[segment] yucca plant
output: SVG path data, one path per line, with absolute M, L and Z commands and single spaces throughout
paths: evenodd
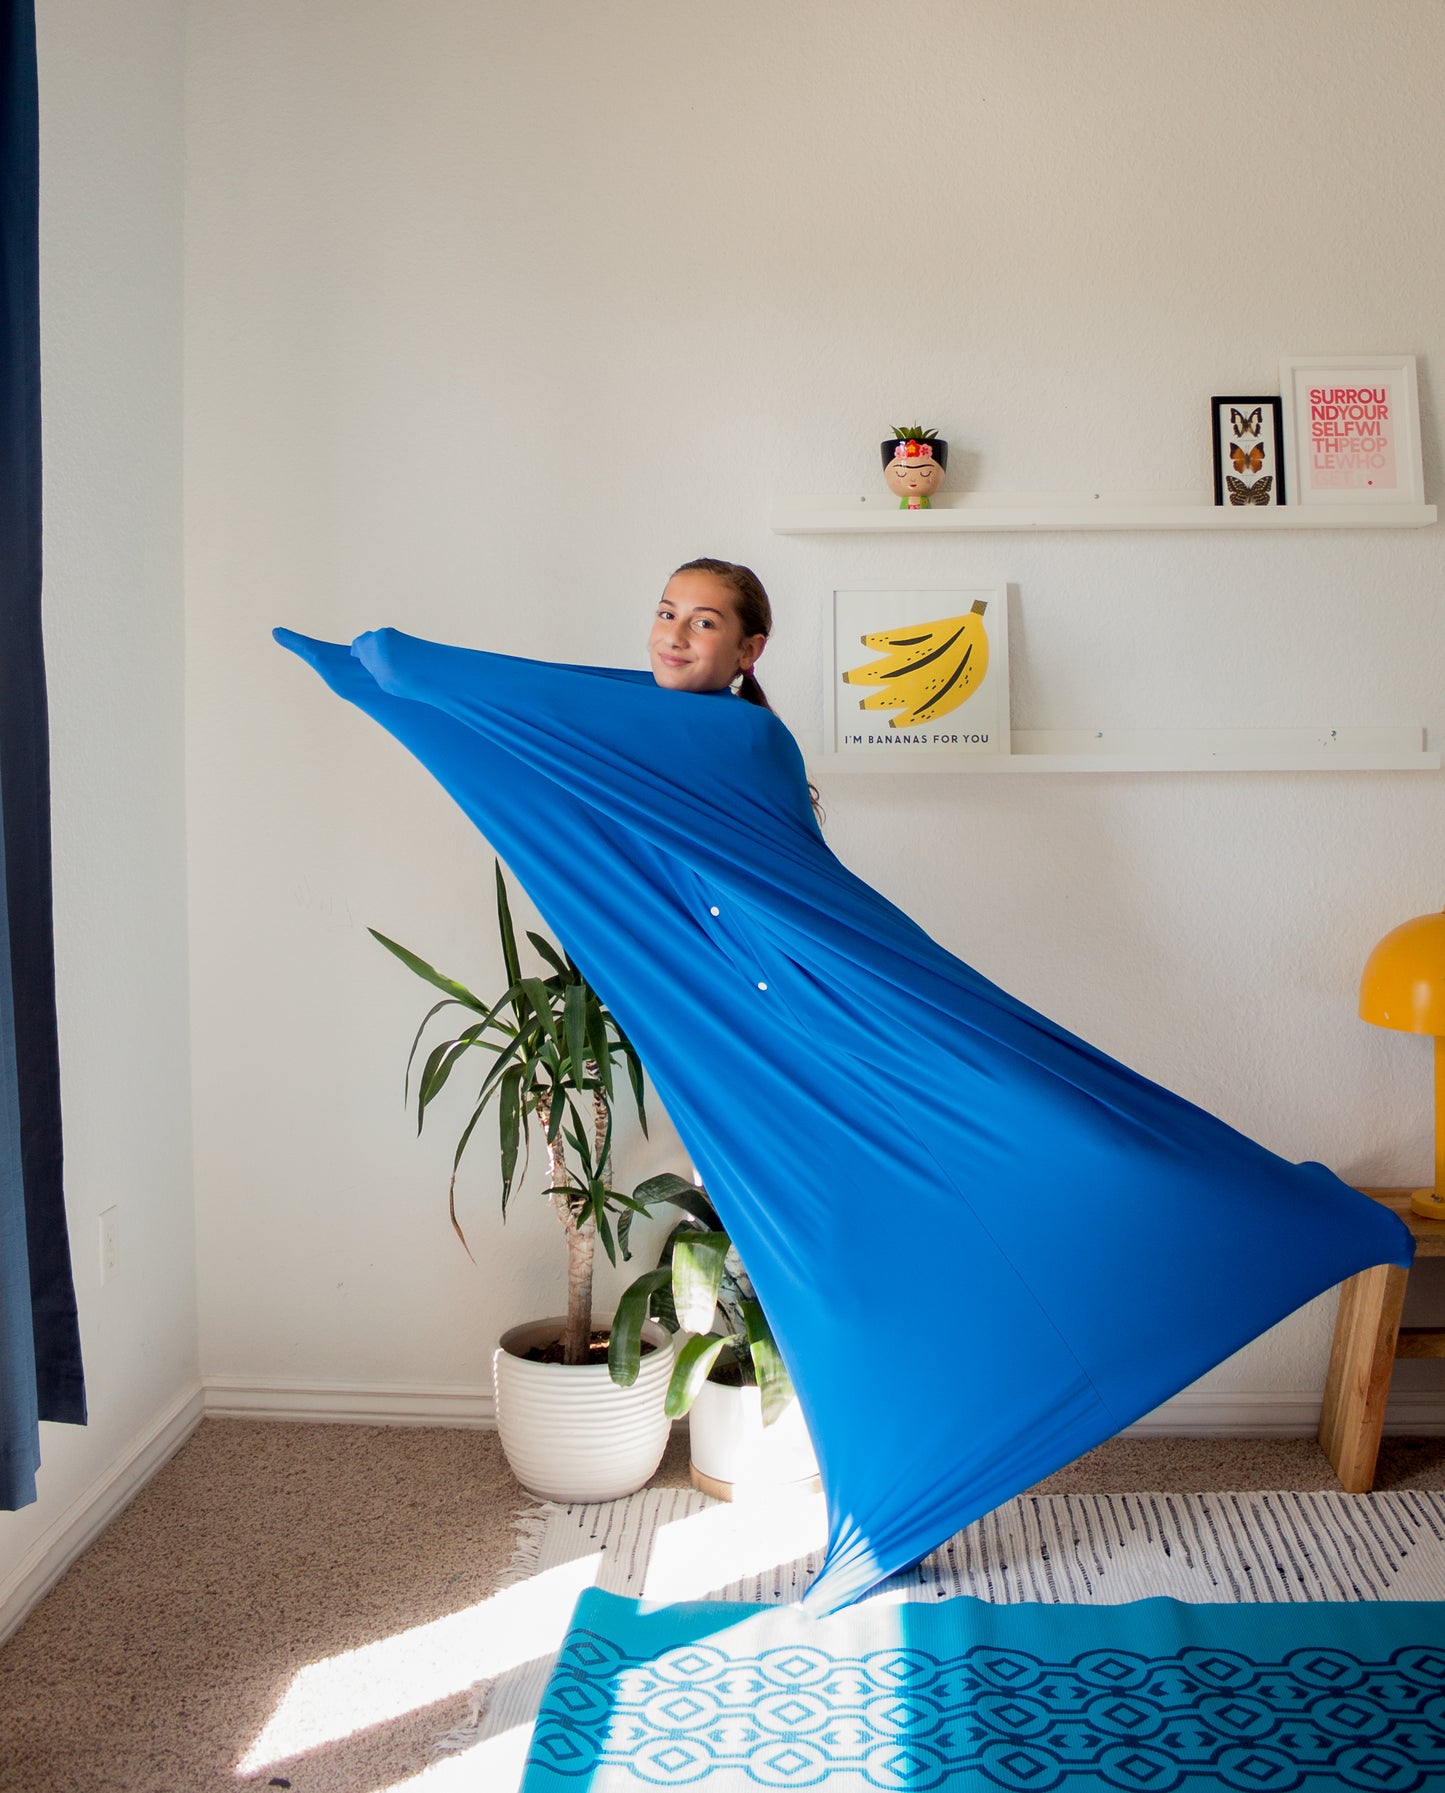
M 628 1387 L 638 1376 L 642 1324 L 651 1316 L 671 1331 L 690 1334 L 676 1356 L 665 1407 L 671 1419 L 687 1413 L 715 1367 L 731 1369 L 743 1386 L 759 1386 L 764 1426 L 773 1423 L 794 1396 L 791 1382 L 752 1284 L 705 1191 L 677 1177 L 658 1177 L 634 1192 L 649 1205 L 665 1200 L 683 1209 L 687 1217 L 668 1235 L 658 1267 L 636 1279 L 624 1293 L 616 1310 L 609 1345 L 609 1363 L 614 1381 Z
M 490 1003 L 373 928 L 373 937 L 418 976 L 444 994 L 421 1021 L 406 1064 L 406 1101 L 413 1097 L 412 1073 L 428 1027 L 453 1006 L 478 1018 L 430 1047 L 415 1083 L 417 1129 L 459 1065 L 478 1052 L 488 1061 L 455 1148 L 449 1190 L 450 1223 L 471 1255 L 456 1209 L 457 1177 L 463 1156 L 487 1107 L 496 1104 L 503 1218 L 516 1182 L 527 1170 L 534 1122 L 546 1144 L 549 1172 L 547 1193 L 565 1230 L 568 1257 L 567 1318 L 562 1362 L 579 1365 L 590 1361 L 594 1248 L 599 1236 L 611 1262 L 626 1256 L 631 1218 L 649 1206 L 649 1183 L 630 1196 L 611 1187 L 613 1114 L 618 1066 L 624 1067 L 639 1124 L 647 1133 L 642 1066 L 629 1039 L 568 954 L 531 929 L 526 935 L 546 969 L 531 976 L 523 973 L 501 862 L 496 863 L 497 918 L 508 987 Z

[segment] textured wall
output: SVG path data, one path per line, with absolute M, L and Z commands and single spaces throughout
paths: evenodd
M 69 0 L 38 8 L 41 121 L 46 644 L 51 715 L 56 948 L 68 1207 L 90 1412 L 87 1429 L 43 1425 L 38 1503 L 0 1521 L 0 1581 L 196 1378 L 195 1253 L 190 1157 L 183 755 L 183 619 L 181 593 L 182 8 L 152 0 Z M 119 1275 L 101 1287 L 97 1215 L 118 1208 Z
M 1015 583 L 1014 716 L 1019 727 L 1424 723 L 1445 730 L 1440 535 L 775 538 L 767 519 L 777 493 L 874 491 L 881 427 L 915 418 L 941 426 L 973 485 L 1036 492 L 1209 488 L 1208 395 L 1274 388 L 1281 353 L 1411 351 L 1421 356 L 1427 495 L 1440 495 L 1435 380 L 1445 253 L 1433 228 L 1445 127 L 1437 102 L 1445 17 L 1429 0 L 1363 13 L 1347 0 L 1291 0 L 1252 16 L 1247 56 L 1234 19 L 1182 0 L 980 1 L 898 18 L 868 1 L 495 5 L 324 0 L 291 9 L 199 0 L 188 9 L 187 593 L 195 1087 L 204 1367 L 226 1375 L 475 1385 L 497 1329 L 560 1300 L 561 1257 L 550 1216 L 525 1200 L 502 1235 L 485 1140 L 464 1200 L 480 1268 L 466 1262 L 444 1221 L 445 1138 L 411 1139 L 398 1086 L 421 991 L 366 938 L 370 923 L 484 985 L 495 980 L 487 850 L 420 771 L 267 640 L 274 622 L 341 639 L 378 623 L 508 651 L 639 665 L 650 604 L 672 564 L 701 551 L 749 560 L 766 578 L 778 612 L 764 683 L 807 747 L 822 723 L 818 670 L 826 596 L 836 584 Z M 1318 1156 L 1353 1178 L 1424 1178 L 1429 1049 L 1354 1018 L 1358 966 L 1386 927 L 1444 901 L 1439 778 L 1378 775 L 839 778 L 824 788 L 839 854 L 982 970 L 1134 1064 L 1294 1157 Z M 1303 1391 L 1321 1384 L 1326 1302 L 1217 1373 L 1225 1389 Z M 624 1151 L 631 1175 L 673 1160 L 663 1139 Z

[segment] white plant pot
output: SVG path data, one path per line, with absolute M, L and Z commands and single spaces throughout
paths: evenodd
M 642 1337 L 656 1348 L 642 1356 L 638 1377 L 630 1389 L 613 1383 L 606 1364 L 573 1366 L 532 1362 L 517 1354 L 557 1340 L 566 1324 L 560 1317 L 515 1326 L 503 1335 L 492 1357 L 497 1422 L 504 1451 L 515 1478 L 532 1493 L 561 1501 L 597 1501 L 618 1498 L 642 1487 L 656 1470 L 667 1445 L 671 1426 L 663 1407 L 673 1365 L 672 1337 L 661 1327 L 647 1322 Z
M 795 1398 L 770 1427 L 762 1424 L 760 1391 L 755 1387 L 734 1388 L 709 1381 L 703 1384 L 689 1414 L 692 1479 L 695 1486 L 715 1497 L 729 1500 L 789 1491 L 816 1491 L 819 1486 L 817 1462 L 799 1405 Z

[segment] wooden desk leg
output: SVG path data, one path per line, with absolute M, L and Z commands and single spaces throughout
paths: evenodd
M 1367 1492 L 1372 1487 L 1393 1366 L 1408 1271 L 1395 1265 L 1379 1265 L 1356 1275 L 1342 1285 L 1318 1438 L 1346 1492 Z

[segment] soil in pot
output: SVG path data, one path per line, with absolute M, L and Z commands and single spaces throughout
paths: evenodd
M 533 1345 L 526 1352 L 517 1354 L 525 1361 L 550 1364 L 562 1364 L 564 1360 L 563 1342 L 560 1338 L 544 1346 Z M 591 1332 L 585 1362 L 590 1365 L 605 1364 L 608 1360 L 609 1340 L 610 1334 L 605 1330 Z M 640 1346 L 641 1355 L 645 1357 L 656 1348 L 650 1341 L 643 1339 Z

